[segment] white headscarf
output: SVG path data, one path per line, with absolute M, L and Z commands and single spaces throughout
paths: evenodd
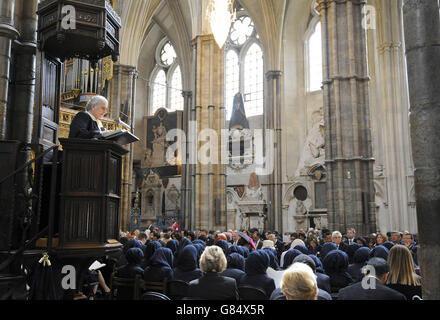
M 265 240 L 264 239 L 263 244 L 261 249 L 268 248 L 266 247 L 270 248 L 274 248 L 275 250 L 274 242 L 271 240 Z
M 304 244 L 303 240 L 299 239 L 295 239 L 292 243 L 290 247 L 290 249 L 294 249 L 294 247 L 298 245 L 302 245 L 305 246 L 305 242 Z

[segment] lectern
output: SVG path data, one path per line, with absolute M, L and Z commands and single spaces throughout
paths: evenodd
M 59 248 L 96 247 L 107 245 L 110 239 L 119 239 L 119 224 L 121 192 L 122 158 L 129 151 L 115 142 L 103 140 L 97 140 L 71 139 L 59 139 L 63 149 L 63 163 L 60 200 Z

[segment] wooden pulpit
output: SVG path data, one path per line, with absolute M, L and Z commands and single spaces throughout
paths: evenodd
M 113 141 L 76 139 L 59 139 L 63 149 L 63 164 L 61 182 L 59 236 L 59 248 L 97 247 L 106 245 L 113 240 L 119 238 L 119 226 L 121 191 L 122 158 L 129 151 Z

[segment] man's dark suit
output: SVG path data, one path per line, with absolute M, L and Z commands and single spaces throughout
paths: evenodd
M 351 285 L 346 287 L 339 290 L 338 296 L 338 300 L 406 300 L 406 298 L 403 294 L 384 285 L 378 280 L 376 279 L 376 289 L 364 289 L 362 286 L 362 281 Z
M 348 246 L 346 243 L 341 241 L 341 242 L 338 247 L 338 251 L 339 250 L 346 252 L 347 252 Z
M 74 118 L 70 126 L 69 138 L 74 138 L 89 139 L 98 138 L 102 137 L 101 132 L 96 122 L 90 116 L 90 115 L 85 112 L 79 112 Z
M 259 241 L 255 243 L 256 247 L 257 250 L 261 249 L 263 244 L 263 242 L 260 238 L 260 240 L 257 240 Z
M 205 274 L 205 275 L 198 279 L 194 280 L 189 283 L 188 292 L 188 297 L 198 298 L 202 299 L 213 300 L 239 300 L 238 288 L 237 290 L 236 280 L 232 278 L 219 275 L 218 273 L 209 272 Z
M 277 240 L 275 244 L 275 248 L 277 252 L 277 257 L 279 262 L 280 261 L 281 255 L 285 250 L 285 247 L 283 242 L 279 240 Z

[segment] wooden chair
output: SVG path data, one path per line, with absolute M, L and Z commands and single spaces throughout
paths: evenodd
M 180 300 L 186 296 L 187 294 L 189 284 L 187 282 L 180 280 L 171 280 L 167 282 L 167 295 L 173 300 Z
M 165 278 L 163 281 L 157 282 L 151 282 L 143 280 L 143 284 L 142 289 L 144 289 L 144 291 L 149 291 L 158 292 L 166 295 L 167 293 L 167 285 L 168 279 Z
M 140 300 L 142 289 L 144 285 L 143 281 L 140 275 L 138 275 L 134 278 L 123 278 L 115 276 L 115 273 L 113 273 L 110 286 L 111 290 L 111 296 L 112 300 Z
M 161 300 L 170 301 L 171 299 L 167 296 L 161 293 L 157 292 L 150 291 L 145 293 L 142 296 L 142 300 Z
M 261 289 L 250 286 L 246 286 L 244 285 L 238 287 L 239 295 L 240 300 L 268 300 L 268 298 L 265 292 Z

